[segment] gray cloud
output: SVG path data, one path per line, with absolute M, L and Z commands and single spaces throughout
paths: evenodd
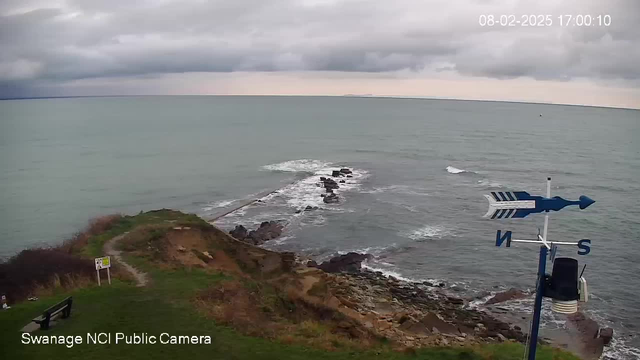
M 535 2 L 512 0 L 396 0 L 392 1 L 336 0 L 224 0 L 211 1 L 187 0 L 149 0 L 136 2 L 115 0 L 69 0 L 65 1 L 5 0 L 0 5 L 0 97 L 39 95 L 38 88 L 55 89 L 56 84 L 81 79 L 136 76 L 156 74 L 200 72 L 270 71 L 334 71 L 379 73 L 406 70 L 423 73 L 454 72 L 464 76 L 503 78 L 529 77 L 537 79 L 566 81 L 575 78 L 622 81 L 636 87 L 640 74 L 640 2 L 633 0 L 570 0 L 566 1 L 542 0 Z M 612 26 L 582 27 L 480 27 L 478 17 L 482 14 L 551 14 L 557 24 L 557 15 L 572 14 L 611 15 Z

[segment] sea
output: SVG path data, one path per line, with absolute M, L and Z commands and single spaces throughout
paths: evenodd
M 533 289 L 536 279 L 538 246 L 525 244 L 496 247 L 496 230 L 512 231 L 514 238 L 534 239 L 545 222 L 543 214 L 533 214 L 523 219 L 487 220 L 488 201 L 482 196 L 493 191 L 527 191 L 533 195 L 545 195 L 547 176 L 552 178 L 551 194 L 573 200 L 585 194 L 597 202 L 583 211 L 574 206 L 550 214 L 548 240 L 561 241 L 591 240 L 591 253 L 580 257 L 575 246 L 561 246 L 556 256 L 577 258 L 589 285 L 590 301 L 580 306 L 603 326 L 615 328 L 614 341 L 604 355 L 611 359 L 640 359 L 640 110 L 540 104 L 392 98 L 227 96 L 143 96 L 14 100 L 0 101 L 0 256 L 7 258 L 23 249 L 59 243 L 84 227 L 91 218 L 112 213 L 134 214 L 151 209 L 172 208 L 197 214 L 207 219 L 272 190 L 278 190 L 253 204 L 214 221 L 226 231 L 238 224 L 253 228 L 263 221 L 282 220 L 288 222 L 283 236 L 264 245 L 268 249 L 296 252 L 319 262 L 350 251 L 373 254 L 364 267 L 410 281 L 440 280 L 463 294 L 486 290 L 494 292 L 509 288 Z M 337 191 L 339 204 L 323 204 L 318 179 L 344 166 L 354 172 Z M 566 326 L 546 308 L 541 335 L 548 329 Z M 531 301 L 514 304 L 530 312 Z

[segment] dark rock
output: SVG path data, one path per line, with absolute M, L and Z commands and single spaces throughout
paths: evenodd
M 309 260 L 308 262 L 307 260 L 306 266 L 308 267 L 312 267 L 317 268 L 318 266 L 317 262 L 314 260 Z
M 347 175 L 347 178 L 351 178 L 354 176 L 351 175 Z
M 499 303 L 515 299 L 521 299 L 527 297 L 527 294 L 520 290 L 513 288 L 506 291 L 498 293 L 486 302 L 487 305 Z
M 323 182 L 327 180 L 328 179 L 324 177 L 320 177 L 320 181 Z
M 329 188 L 326 188 L 326 193 L 334 194 L 333 193 L 333 189 Z
M 464 300 L 460 298 L 454 297 L 447 297 L 447 299 L 451 304 L 458 305 L 464 304 Z
M 252 243 L 256 245 L 260 245 L 266 241 L 274 239 L 280 236 L 284 227 L 282 224 L 276 221 L 272 221 L 268 222 L 263 222 L 258 229 L 249 232 L 245 239 Z
M 241 225 L 237 225 L 234 229 L 230 231 L 230 235 L 235 238 L 239 240 L 243 240 L 247 237 L 248 233 L 248 231 L 245 227 Z
M 346 181 L 344 180 L 340 180 L 339 183 L 346 183 Z
M 341 174 L 339 170 L 336 170 L 332 171 L 332 177 L 339 177 Z
M 423 281 L 422 284 L 429 287 L 433 287 L 435 286 L 432 282 L 428 281 Z
M 328 204 L 333 203 L 337 203 L 339 202 L 339 198 L 336 194 L 332 193 L 327 194 L 323 199 L 323 202 Z
M 325 194 L 321 194 L 320 196 L 324 198 L 324 197 L 328 196 Z
M 567 326 L 573 338 L 581 348 L 582 357 L 588 357 L 599 358 L 603 351 L 605 337 L 599 337 L 600 331 L 598 323 L 591 319 L 581 312 L 578 312 L 573 314 L 567 315 Z
M 339 187 L 338 183 L 334 180 L 330 179 L 325 179 L 323 182 L 323 186 L 327 189 L 338 189 Z
M 361 263 L 365 260 L 370 257 L 370 255 L 355 253 L 356 252 L 351 252 L 344 255 L 341 255 L 333 258 L 328 261 L 322 263 L 317 267 L 328 273 L 349 272 L 356 272 L 360 271 Z
M 599 332 L 599 336 L 602 340 L 604 345 L 609 345 L 613 337 L 613 329 L 608 327 L 606 328 L 601 328 Z
M 345 174 L 352 174 L 352 171 L 350 169 L 346 168 L 341 168 L 339 171 L 340 173 Z
M 298 214 L 302 212 L 302 210 L 296 210 L 295 213 Z
M 304 210 L 306 211 L 310 211 L 318 209 L 316 208 L 318 207 L 306 206 Z

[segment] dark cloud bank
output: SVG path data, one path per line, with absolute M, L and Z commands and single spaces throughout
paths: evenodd
M 577 77 L 597 81 L 612 81 L 635 88 L 640 82 L 640 0 L 579 0 L 561 2 L 549 0 L 535 2 L 500 0 L 442 0 L 346 1 L 314 0 L 136 1 L 102 0 L 32 1 L 6 0 L 0 3 L 0 97 L 56 96 L 56 86 L 73 80 L 195 72 L 274 71 L 333 71 L 377 73 L 404 70 L 419 72 L 453 72 L 460 75 L 499 78 L 530 77 L 536 79 L 568 81 Z M 479 14 L 553 14 L 555 22 L 559 14 L 610 14 L 612 26 L 525 28 L 480 27 L 478 21 Z

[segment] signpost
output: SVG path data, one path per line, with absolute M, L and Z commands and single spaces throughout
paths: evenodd
M 558 211 L 568 206 L 578 205 L 580 209 L 584 209 L 596 202 L 585 195 L 580 196 L 578 200 L 570 201 L 557 196 L 551 198 L 551 178 L 547 178 L 547 186 L 546 197 L 538 196 L 533 196 L 524 191 L 510 192 L 491 192 L 491 195 L 485 195 L 489 203 L 489 211 L 483 216 L 492 219 L 523 218 L 531 214 L 545 212 L 543 234 L 538 234 L 536 239 L 512 239 L 512 232 L 498 230 L 496 236 L 496 246 L 500 247 L 506 240 L 506 246 L 510 247 L 512 242 L 535 244 L 540 245 L 534 312 L 530 332 L 528 351 L 528 360 L 535 360 L 543 296 L 557 296 L 553 294 L 545 294 L 546 280 L 546 268 L 547 254 L 551 253 L 550 260 L 555 261 L 558 245 L 578 246 L 578 255 L 589 255 L 591 240 L 585 239 L 575 242 L 550 241 L 548 237 L 549 211 Z M 558 311 L 569 312 L 575 312 L 567 301 L 558 301 Z
M 106 269 L 107 271 L 108 279 L 108 283 L 111 284 L 110 271 L 111 264 L 109 255 L 105 257 L 95 258 L 95 266 L 96 268 L 98 285 L 101 286 L 100 275 L 100 270 L 102 269 Z

